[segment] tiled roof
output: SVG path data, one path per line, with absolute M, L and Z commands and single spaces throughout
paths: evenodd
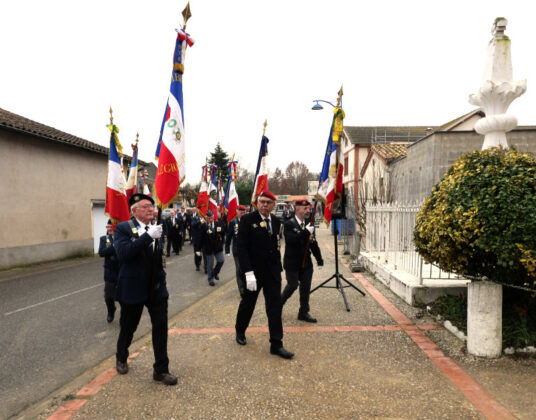
M 412 142 L 424 136 L 437 129 L 437 127 L 431 126 L 345 126 L 344 131 L 350 142 L 354 144 L 380 144 L 396 142 Z
M 379 155 L 388 162 L 403 156 L 407 156 L 407 145 L 412 143 L 392 143 L 390 144 L 375 144 L 371 146 L 371 149 Z
M 73 135 L 23 117 L 0 108 L 0 128 L 4 127 L 34 135 L 69 145 L 81 148 L 102 154 L 108 155 L 109 149 L 105 147 Z M 156 165 L 138 159 L 140 166 L 154 166 Z M 131 161 L 131 157 L 124 154 L 124 161 L 128 163 Z
M 108 154 L 108 148 L 91 142 L 81 138 L 56 129 L 52 127 L 31 120 L 0 108 L 0 127 L 5 127 L 46 138 L 55 141 L 82 148 L 88 150 L 103 154 Z

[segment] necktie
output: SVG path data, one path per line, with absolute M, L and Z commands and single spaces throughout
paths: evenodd
M 300 225 L 303 231 L 305 225 L 306 224 L 302 221 Z
M 145 231 L 148 232 L 149 228 L 149 227 L 147 224 L 145 227 Z
M 269 234 L 272 234 L 271 224 L 270 223 L 270 219 L 268 218 L 266 218 L 265 221 Z

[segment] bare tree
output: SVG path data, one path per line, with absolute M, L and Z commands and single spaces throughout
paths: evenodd
M 295 162 L 291 162 L 287 167 L 285 171 L 285 176 L 288 183 L 288 193 L 294 195 L 307 194 L 308 188 L 308 182 L 311 178 L 311 174 L 307 166 L 301 162 L 297 161 Z

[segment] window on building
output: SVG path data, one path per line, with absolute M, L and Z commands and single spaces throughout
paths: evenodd
M 347 176 L 348 174 L 348 157 L 345 157 L 344 160 L 344 175 Z

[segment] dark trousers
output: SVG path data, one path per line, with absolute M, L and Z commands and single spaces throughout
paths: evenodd
M 201 261 L 203 260 L 204 267 L 206 273 L 206 265 L 205 254 L 202 248 L 202 244 L 194 244 L 194 262 L 197 268 L 201 266 Z M 202 255 L 198 256 L 197 254 L 196 256 L 196 252 L 201 252 Z
M 238 255 L 233 254 L 234 261 L 235 263 L 236 275 L 236 279 L 239 292 L 241 296 L 243 295 L 246 288 L 245 279 L 245 275 L 241 272 L 240 268 Z
M 117 282 L 113 282 L 105 281 L 104 292 L 104 297 L 107 308 L 108 315 L 109 314 L 114 314 L 116 309 L 114 299 L 116 286 Z
M 213 254 L 205 254 L 208 279 L 209 282 L 213 280 L 216 275 L 218 275 L 224 263 L 224 255 L 222 250 Z M 214 266 L 214 259 L 217 262 Z
M 167 354 L 168 322 L 168 302 L 167 298 L 156 302 L 135 304 L 130 304 L 120 303 L 121 308 L 120 323 L 120 330 L 117 347 L 116 359 L 121 362 L 126 362 L 129 354 L 128 350 L 141 317 L 144 305 L 148 308 L 152 326 L 152 335 L 153 349 L 155 358 L 154 369 L 156 373 L 168 373 L 169 360 Z
M 309 300 L 312 279 L 313 271 L 313 266 L 296 271 L 285 271 L 286 274 L 287 284 L 282 294 L 282 306 L 286 302 L 298 287 L 299 284 L 300 304 L 299 315 L 306 315 L 310 311 Z
M 264 281 L 257 280 L 257 291 L 250 291 L 246 289 L 243 295 L 238 309 L 235 327 L 237 333 L 241 334 L 245 333 L 255 309 L 257 299 L 261 288 L 263 291 L 268 321 L 270 340 L 271 345 L 277 348 L 282 346 L 283 331 L 281 315 L 282 314 L 281 295 L 281 279 L 271 278 Z
M 179 247 L 178 234 L 174 233 L 170 233 L 167 238 L 166 251 L 166 252 L 169 257 L 170 253 L 172 247 L 175 254 L 179 254 Z

